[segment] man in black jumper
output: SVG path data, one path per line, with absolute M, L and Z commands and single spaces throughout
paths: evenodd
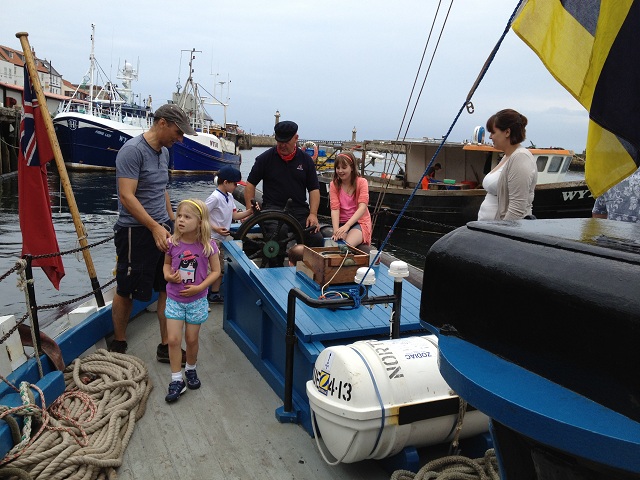
M 315 227 L 311 232 L 305 233 L 304 243 L 309 246 L 323 246 L 323 238 L 318 229 L 319 225 L 317 215 L 320 199 L 319 185 L 314 163 L 310 156 L 297 147 L 298 133 L 298 125 L 291 121 L 283 121 L 276 124 L 274 129 L 277 146 L 269 149 L 257 157 L 248 177 L 244 193 L 246 208 L 251 209 L 251 200 L 255 198 L 256 187 L 262 180 L 263 200 L 262 209 L 284 209 L 288 199 L 292 200 L 288 212 L 296 218 L 302 228 Z M 309 199 L 307 204 L 307 192 Z

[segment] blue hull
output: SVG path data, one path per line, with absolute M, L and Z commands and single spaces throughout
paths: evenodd
M 54 119 L 54 126 L 64 161 L 72 167 L 82 167 L 102 169 L 115 169 L 115 160 L 118 151 L 131 136 L 125 133 L 114 130 L 87 119 L 64 118 L 59 120 Z
M 176 171 L 217 171 L 221 168 L 228 165 L 239 168 L 241 161 L 240 155 L 236 155 L 225 152 L 218 151 L 196 142 L 185 136 L 183 142 L 174 144 L 170 150 L 170 169 Z
M 284 385 L 286 372 L 285 343 L 289 289 L 299 288 L 312 297 L 318 296 L 319 288 L 315 287 L 292 267 L 258 269 L 234 242 L 224 242 L 223 248 L 230 259 L 227 268 L 223 285 L 225 302 L 223 328 L 280 398 L 284 399 Z M 359 340 L 389 336 L 389 311 L 381 306 L 349 310 L 314 309 L 299 302 L 296 313 L 296 336 L 293 373 L 293 406 L 297 423 L 301 424 L 309 434 L 313 435 L 311 412 L 305 384 L 311 379 L 316 359 L 322 350 L 328 346 L 349 344 Z M 413 285 L 405 281 L 402 286 L 403 294 L 401 332 L 418 332 L 423 328 L 418 317 L 420 291 Z M 382 266 L 377 272 L 377 282 L 370 290 L 370 296 L 384 295 L 393 290 L 394 280 Z

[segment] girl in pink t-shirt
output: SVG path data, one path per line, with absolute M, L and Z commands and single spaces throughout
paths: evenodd
M 344 240 L 348 245 L 357 246 L 361 244 L 370 244 L 372 232 L 372 222 L 368 207 L 369 198 L 368 185 L 366 179 L 360 177 L 356 168 L 356 160 L 353 152 L 345 152 L 337 155 L 334 164 L 334 173 L 330 188 L 330 202 L 333 233 L 332 240 Z
M 221 270 L 217 246 L 212 239 L 207 206 L 201 200 L 188 199 L 180 202 L 177 208 L 174 233 L 169 242 L 169 248 L 165 256 L 163 271 L 167 286 L 167 298 L 166 309 L 169 357 L 171 368 L 171 380 L 165 400 L 171 402 L 178 400 L 187 388 L 196 389 L 202 386 L 196 372 L 200 325 L 208 318 L 207 290 L 220 275 Z M 181 367 L 182 354 L 181 349 L 183 330 L 186 344 L 186 363 L 185 368 L 186 384 L 183 378 Z

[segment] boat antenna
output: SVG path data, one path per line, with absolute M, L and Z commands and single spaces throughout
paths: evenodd
M 90 91 L 89 100 L 90 98 L 89 114 L 92 115 L 94 114 L 94 93 L 95 71 L 95 56 L 94 52 L 95 36 L 95 24 L 91 24 L 91 31 L 92 29 L 91 38 L 91 42 L 90 65 Z
M 176 83 L 177 93 L 179 93 L 182 87 L 181 83 L 181 79 L 180 77 L 181 73 L 182 55 L 186 50 L 181 50 L 180 57 L 178 75 L 178 79 Z

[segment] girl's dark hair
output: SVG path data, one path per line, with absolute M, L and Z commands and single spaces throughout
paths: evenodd
M 503 109 L 490 117 L 487 121 L 486 126 L 487 131 L 493 133 L 494 129 L 497 128 L 503 131 L 510 129 L 510 133 L 509 137 L 511 145 L 519 144 L 526 139 L 526 126 L 528 122 L 527 117 L 512 109 Z
M 355 184 L 356 178 L 359 174 L 357 167 L 357 161 L 355 155 L 351 152 L 342 152 L 335 157 L 334 164 L 334 171 L 332 180 L 337 187 L 341 187 L 342 181 L 337 175 L 335 170 L 337 166 L 351 166 L 352 170 L 351 174 L 350 183 Z

